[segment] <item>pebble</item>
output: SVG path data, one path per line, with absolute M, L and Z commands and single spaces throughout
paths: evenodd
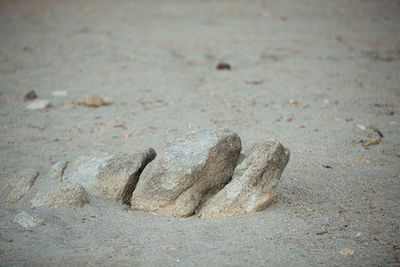
M 359 129 L 364 130 L 362 131 L 366 130 L 366 126 L 362 125 L 356 125 Z
M 24 102 L 37 98 L 37 96 L 35 92 L 36 91 L 31 90 L 33 91 L 29 91 L 24 97 Z
M 34 101 L 28 105 L 26 107 L 27 110 L 42 110 L 51 106 L 50 102 L 47 100 L 36 100 Z
M 371 201 L 370 206 L 371 209 L 374 209 L 378 207 L 378 205 L 377 201 Z
M 59 97 L 68 97 L 69 95 L 69 93 L 67 91 L 63 90 L 59 91 L 55 91 L 51 94 L 54 96 Z
M 99 107 L 104 105 L 105 103 L 103 99 L 99 96 L 93 96 L 89 97 L 87 102 L 87 106 L 92 107 Z
M 296 118 L 292 117 L 289 117 L 287 120 L 287 122 L 290 122 L 294 120 Z
M 363 142 L 362 145 L 365 148 L 367 148 L 371 146 L 380 144 L 382 140 L 379 136 L 378 138 L 374 139 L 371 139 Z
M 219 70 L 231 70 L 231 68 L 230 64 L 224 62 L 220 62 L 217 66 L 216 69 Z
M 340 253 L 340 254 L 348 256 L 352 255 L 356 252 L 354 250 L 346 248 L 345 248 L 341 250 Z

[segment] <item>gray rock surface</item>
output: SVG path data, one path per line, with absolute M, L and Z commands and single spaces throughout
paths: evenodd
M 44 205 L 53 208 L 78 207 L 82 207 L 84 204 L 89 202 L 89 198 L 87 193 L 85 189 L 81 185 L 77 184 L 70 184 L 72 185 L 67 185 L 55 191 L 54 193 L 50 194 L 45 204 Z
M 48 172 L 47 177 L 49 179 L 53 181 L 57 181 L 55 180 L 61 181 L 65 171 L 69 163 L 69 161 L 60 161 L 58 162 L 57 162 L 52 166 Z
M 2 195 L 6 195 L 4 202 L 5 205 L 10 205 L 14 204 L 22 198 L 30 189 L 39 175 L 39 172 L 32 170 L 28 169 L 26 170 L 20 171 L 14 174 L 11 178 L 9 182 L 2 186 Z
M 152 147 L 144 151 L 133 153 L 100 153 L 88 156 L 82 156 L 68 164 L 63 173 L 62 181 L 74 184 L 80 184 L 91 194 L 115 201 L 121 201 L 128 204 L 138 181 L 139 176 L 146 165 L 155 158 L 156 154 Z
M 201 202 L 203 197 L 219 190 L 231 179 L 241 148 L 241 141 L 239 136 L 235 133 L 231 131 L 223 129 L 207 130 L 191 133 L 184 137 L 176 139 L 174 143 L 168 146 L 144 169 L 136 188 L 132 196 L 132 209 L 147 211 L 161 215 L 181 217 L 186 217 L 192 215 Z
M 22 212 L 16 215 L 13 220 L 14 223 L 17 223 L 23 227 L 27 229 L 33 228 L 38 226 L 42 224 L 43 223 L 43 219 L 39 217 L 35 216 L 33 216 L 24 211 L 22 211 Z
M 280 142 L 276 140 L 267 140 L 254 145 L 249 154 L 236 168 L 233 176 L 231 182 L 215 195 L 204 203 L 198 213 L 200 217 L 205 218 L 229 217 L 261 210 L 267 207 L 270 202 L 274 199 L 277 193 L 277 187 L 282 173 L 288 162 L 290 155 L 289 150 L 284 148 Z
M 77 159 L 69 162 L 65 161 L 58 162 L 49 170 L 48 175 L 39 181 L 37 194 L 31 199 L 32 207 L 36 207 L 45 205 L 50 207 L 73 206 L 80 206 L 89 201 L 87 195 L 99 196 L 112 201 L 120 201 L 124 203 L 129 203 L 131 197 L 143 168 L 155 157 L 156 153 L 152 148 L 150 148 L 140 152 L 126 153 L 100 153 L 78 157 Z

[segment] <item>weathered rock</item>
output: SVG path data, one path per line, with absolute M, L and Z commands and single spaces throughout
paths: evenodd
M 286 166 L 290 156 L 289 150 L 284 148 L 278 140 L 268 140 L 254 145 L 249 154 L 236 168 L 233 176 L 231 182 L 215 195 L 209 199 L 203 204 L 198 213 L 200 217 L 205 218 L 229 217 L 261 210 L 267 207 L 269 203 L 273 200 L 277 193 L 276 189 L 283 171 Z
M 60 161 L 58 162 L 57 162 L 52 166 L 48 172 L 48 176 L 47 177 L 51 180 L 57 180 L 62 181 L 62 178 L 64 174 L 64 172 L 67 167 L 69 163 L 69 161 Z
M 99 153 L 95 155 L 87 156 L 82 156 L 73 161 L 69 162 L 67 166 L 63 172 L 62 181 L 73 184 L 80 184 L 91 194 L 115 201 L 121 201 L 124 203 L 129 203 L 132 193 L 135 188 L 141 173 L 144 168 L 149 162 L 155 158 L 156 154 L 152 147 L 144 151 L 135 153 Z
M 55 193 L 50 194 L 45 204 L 43 205 L 53 208 L 79 207 L 82 207 L 84 204 L 89 202 L 89 198 L 87 193 L 85 189 L 81 185 L 77 184 L 73 184 L 71 185 L 67 185 L 54 192 Z
M 47 100 L 34 100 L 34 101 L 30 103 L 30 104 L 26 106 L 26 109 L 31 110 L 41 110 L 47 108 L 51 106 L 50 102 Z
M 240 138 L 236 133 L 223 129 L 216 130 L 206 130 L 188 134 L 187 136 L 178 139 L 172 144 L 165 148 L 144 170 L 133 194 L 131 204 L 133 209 L 147 211 L 161 215 L 181 217 L 186 217 L 192 215 L 201 202 L 203 197 L 219 190 L 231 179 L 235 165 L 241 149 L 241 142 Z
M 65 170 L 66 163 L 68 162 L 62 161 L 53 165 L 46 176 L 40 176 L 35 183 L 33 190 L 35 194 L 30 200 L 32 208 L 43 206 L 48 200 L 50 195 L 54 194 L 58 190 L 68 185 L 68 183 L 63 182 L 62 179 L 63 170 Z
M 30 189 L 39 175 L 39 172 L 32 170 L 27 169 L 22 171 L 16 172 L 10 180 L 2 189 L 2 191 L 9 191 L 5 193 L 7 195 L 4 201 L 6 205 L 14 204 L 20 200 Z
M 24 211 L 15 216 L 13 220 L 14 223 L 17 223 L 23 227 L 27 229 L 33 228 L 38 226 L 42 224 L 44 220 L 39 217 L 31 215 Z
M 131 153 L 99 153 L 89 156 L 82 156 L 70 162 L 66 161 L 62 161 L 58 162 L 51 167 L 46 177 L 37 182 L 37 193 L 31 200 L 32 207 L 47 206 L 56 208 L 59 207 L 66 207 L 81 206 L 85 203 L 89 202 L 89 195 L 98 196 L 115 201 L 120 201 L 124 203 L 129 203 L 133 191 L 141 173 L 146 164 L 155 157 L 155 151 L 150 148 L 141 152 Z

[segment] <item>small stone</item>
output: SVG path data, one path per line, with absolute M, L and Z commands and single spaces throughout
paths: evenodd
M 37 98 L 37 96 L 35 92 L 36 91 L 31 90 L 33 91 L 29 91 L 24 97 L 24 102 Z
M 105 104 L 103 98 L 102 98 L 99 96 L 96 95 L 94 96 L 89 97 L 87 102 L 87 106 L 92 107 L 99 107 L 104 105 Z
M 219 70 L 231 70 L 231 68 L 230 64 L 224 62 L 220 62 L 217 66 L 216 69 Z
M 371 146 L 380 144 L 382 140 L 379 136 L 378 138 L 374 139 L 371 139 L 363 142 L 362 145 L 363 147 L 367 149 L 368 148 Z
M 296 108 L 298 104 L 298 101 L 297 100 L 289 99 L 288 98 L 287 102 L 289 106 L 289 107 L 294 108 Z
M 22 170 L 24 171 L 20 171 L 13 175 L 13 176 L 8 184 L 10 190 L 5 200 L 6 205 L 7 204 L 13 204 L 19 201 L 30 189 L 39 175 L 39 172 L 31 170 Z M 6 189 L 8 188 L 3 188 Z
M 358 128 L 364 131 L 366 130 L 366 126 L 362 125 L 356 125 Z
M 26 109 L 31 110 L 42 110 L 51 106 L 50 102 L 47 100 L 36 100 L 26 106 Z
M 241 149 L 241 141 L 239 136 L 234 132 L 224 129 L 219 129 L 215 130 L 205 130 L 191 133 L 182 138 L 176 139 L 174 143 L 166 147 L 144 170 L 140 178 L 137 186 L 132 196 L 131 207 L 135 210 L 142 210 L 162 215 L 180 217 L 186 217 L 192 215 L 201 202 L 203 197 L 216 192 L 225 186 L 231 178 Z
M 284 148 L 280 142 L 276 140 L 267 140 L 254 145 L 249 154 L 235 169 L 232 180 L 220 191 L 216 195 L 212 197 L 203 204 L 198 213 L 201 218 L 210 218 L 229 217 L 257 211 L 265 209 L 277 194 L 277 188 L 281 175 L 289 160 L 290 155 L 290 151 Z
M 59 97 L 68 97 L 69 95 L 69 93 L 68 92 L 64 90 L 59 90 L 61 91 L 55 91 L 51 94 L 54 96 Z
M 370 206 L 371 209 L 374 209 L 378 207 L 378 202 L 376 201 L 371 201 Z
M 53 208 L 57 208 L 78 207 L 82 207 L 84 204 L 89 202 L 89 198 L 87 193 L 85 189 L 81 185 L 77 184 L 67 185 L 61 188 L 50 195 L 44 205 Z
M 39 218 L 41 217 L 33 216 L 24 211 L 15 216 L 13 220 L 14 223 L 17 223 L 23 227 L 27 229 L 33 228 L 43 224 L 43 219 Z
M 342 249 L 342 251 L 341 249 L 340 254 L 347 256 L 353 255 L 355 252 L 354 250 L 346 248 Z
M 110 105 L 114 104 L 114 100 L 113 99 L 108 97 L 104 97 L 103 99 L 104 103 L 104 105 Z

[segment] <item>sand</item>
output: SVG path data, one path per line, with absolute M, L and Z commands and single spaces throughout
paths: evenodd
M 291 150 L 291 158 L 279 184 L 277 198 L 267 209 L 253 214 L 225 219 L 168 218 L 130 210 L 126 206 L 96 199 L 81 208 L 69 209 L 30 208 L 29 193 L 13 208 L 0 208 L 0 265 L 104 265 L 155 266 L 382 265 L 399 264 L 400 142 L 399 115 L 400 85 L 400 6 L 398 1 L 177 1 L 5 1 L 0 1 L 0 184 L 7 183 L 14 172 L 30 168 L 44 176 L 53 163 L 97 151 L 124 152 L 150 147 L 158 151 L 171 140 L 192 130 L 223 127 L 233 130 L 241 136 L 245 152 L 253 143 L 274 137 Z M 40 217 L 45 223 L 27 230 L 12 221 L 21 210 Z M 38 100 L 49 100 L 52 106 L 43 110 L 27 110 L 24 95 L 32 90 L 36 92 Z M 81 105 L 89 97 L 96 94 L 113 103 L 96 108 Z M 367 149 L 359 142 L 379 137 L 373 126 L 383 134 L 382 142 Z M 228 62 L 232 70 L 215 70 L 219 62 Z

